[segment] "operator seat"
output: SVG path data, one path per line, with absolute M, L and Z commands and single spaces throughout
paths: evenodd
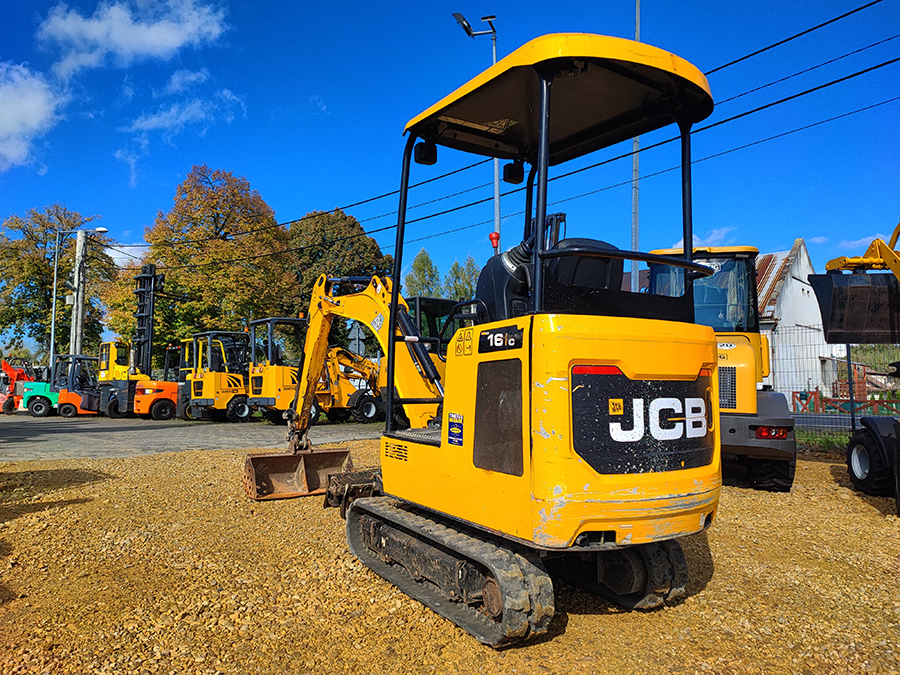
M 544 271 L 544 311 L 571 313 L 604 313 L 597 308 L 609 299 L 609 293 L 621 290 L 623 275 L 623 259 L 588 257 L 572 253 L 572 255 L 548 259 Z M 476 288 L 476 298 L 484 303 L 491 321 L 499 321 L 523 315 L 533 310 L 532 286 L 533 270 L 531 248 L 524 243 L 490 259 L 481 272 Z M 618 251 L 617 247 L 603 241 L 581 238 L 562 239 L 550 250 L 586 249 L 597 252 Z

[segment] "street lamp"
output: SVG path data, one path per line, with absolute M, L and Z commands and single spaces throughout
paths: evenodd
M 496 64 L 497 60 L 497 39 L 496 30 L 493 23 L 496 19 L 496 15 L 490 15 L 481 17 L 481 21 L 488 23 L 490 30 L 478 31 L 474 31 L 469 23 L 461 13 L 453 13 L 453 16 L 469 37 L 474 39 L 476 36 L 485 35 L 491 35 L 493 50 L 493 63 Z M 494 230 L 497 236 L 494 245 L 496 250 L 500 251 L 500 232 L 501 228 L 500 221 L 501 217 L 500 212 L 500 178 L 499 159 L 495 157 L 493 161 L 494 173 Z
M 53 294 L 52 297 L 50 350 L 49 353 L 49 366 L 52 370 L 54 364 L 55 350 L 55 331 L 56 313 L 57 291 L 58 263 L 58 259 L 60 240 L 60 235 L 67 235 L 79 231 L 79 227 L 69 230 L 64 230 L 56 229 L 54 256 Z M 104 227 L 98 227 L 91 230 L 100 233 L 105 233 L 109 230 Z

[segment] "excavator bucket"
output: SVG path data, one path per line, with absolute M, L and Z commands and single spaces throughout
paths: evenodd
M 882 273 L 854 273 L 850 274 L 830 273 L 819 275 L 809 275 L 808 279 L 816 295 L 821 313 L 826 342 L 839 344 L 900 343 L 900 283 L 892 272 Z
M 245 462 L 243 482 L 245 493 L 250 499 L 257 500 L 283 499 L 310 495 L 325 494 L 328 483 L 328 475 L 353 470 L 349 451 L 346 447 L 333 449 L 305 451 L 296 453 L 280 453 L 248 455 Z

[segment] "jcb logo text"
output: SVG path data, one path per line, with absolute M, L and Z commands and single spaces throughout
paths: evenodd
M 654 439 L 662 441 L 679 439 L 685 436 L 689 438 L 701 438 L 707 435 L 706 402 L 701 398 L 687 398 L 683 400 L 676 398 L 659 398 L 651 400 L 647 408 L 647 416 L 650 434 Z M 643 398 L 632 398 L 633 423 L 629 429 L 623 429 L 621 422 L 609 422 L 611 439 L 620 442 L 637 442 L 645 436 L 645 402 Z M 620 399 L 610 400 L 610 415 L 625 413 Z

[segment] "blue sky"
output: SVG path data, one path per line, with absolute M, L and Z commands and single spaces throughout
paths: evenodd
M 404 123 L 491 64 L 490 37 L 468 38 L 450 15 L 461 11 L 478 30 L 482 15 L 495 14 L 500 58 L 537 35 L 555 32 L 587 32 L 634 38 L 634 1 L 579 3 L 511 2 L 327 3 L 116 0 L 4 2 L 0 71 L 0 218 L 59 202 L 87 217 L 95 214 L 119 243 L 138 244 L 158 211 L 170 209 L 177 186 L 196 163 L 244 175 L 284 222 L 316 209 L 330 211 L 398 188 Z M 702 162 L 694 166 L 694 234 L 705 244 L 752 244 L 765 252 L 789 249 L 796 237 L 805 237 L 817 271 L 833 256 L 862 253 L 872 235 L 889 236 L 899 219 L 898 100 Z M 845 19 L 708 77 L 718 107 L 703 126 L 900 57 L 900 0 L 884 0 Z M 707 0 L 679 3 L 644 0 L 641 7 L 641 40 L 683 56 L 705 72 L 866 4 L 861 0 L 788 3 L 765 0 L 753 4 Z M 695 135 L 694 158 L 698 160 L 899 97 L 900 62 Z M 580 195 L 631 179 L 631 159 L 554 182 L 550 191 L 551 209 L 567 211 L 569 236 L 593 236 L 630 249 L 631 189 L 627 185 L 584 197 Z M 404 267 L 424 245 L 442 272 L 471 253 L 480 264 L 490 255 L 491 202 L 409 225 L 407 244 Z M 677 173 L 641 182 L 641 250 L 670 246 L 681 238 Z M 490 163 L 411 192 L 413 206 L 479 185 L 476 190 L 412 210 L 413 218 L 492 196 Z M 369 230 L 392 225 L 398 199 L 391 197 L 348 209 Z M 504 247 L 520 239 L 522 199 L 517 195 L 502 199 Z M 413 167 L 413 183 L 471 163 L 474 159 L 445 149 L 434 167 Z M 642 176 L 677 165 L 676 146 L 641 155 Z M 882 44 L 734 100 L 724 100 L 884 40 Z M 555 175 L 631 150 L 628 144 L 552 170 Z M 393 253 L 393 232 L 374 234 L 385 252 Z M 641 138 L 642 147 L 671 136 L 671 130 Z

